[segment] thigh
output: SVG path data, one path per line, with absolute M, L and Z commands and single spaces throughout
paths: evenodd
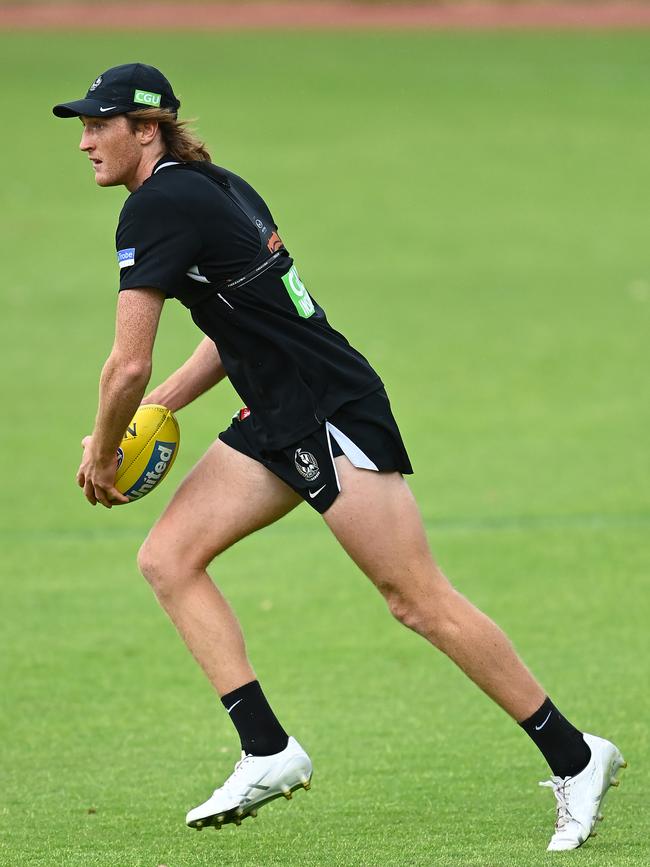
M 382 590 L 399 589 L 403 594 L 430 592 L 435 582 L 445 580 L 433 561 L 417 504 L 404 478 L 398 472 L 375 472 L 354 467 L 345 457 L 337 457 L 336 462 L 341 484 L 341 492 L 331 507 L 322 516 L 337 539 L 349 555 L 368 577 Z
M 155 542 L 158 550 L 173 548 L 175 554 L 195 566 L 205 566 L 218 554 L 245 536 L 281 518 L 301 502 L 297 494 L 260 463 L 217 440 L 183 481 L 160 518 L 150 532 L 148 542 Z

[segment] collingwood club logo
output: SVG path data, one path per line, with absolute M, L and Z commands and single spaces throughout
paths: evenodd
M 295 465 L 297 470 L 306 481 L 311 482 L 318 478 L 320 474 L 319 466 L 314 456 L 308 451 L 298 448 L 295 452 L 294 459 Z
M 102 76 L 99 76 L 93 83 L 88 90 L 93 91 L 102 83 Z

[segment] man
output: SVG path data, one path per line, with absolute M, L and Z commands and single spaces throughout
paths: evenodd
M 98 186 L 124 185 L 130 193 L 120 216 L 116 239 L 120 282 L 114 346 L 101 374 L 99 407 L 93 435 L 86 438 L 77 480 L 89 502 L 110 508 L 128 500 L 115 489 L 116 448 L 140 402 L 156 402 L 176 411 L 228 376 L 246 404 L 183 482 L 139 551 L 139 565 L 187 645 L 217 691 L 239 734 L 243 754 L 232 775 L 208 800 L 188 813 L 186 823 L 194 828 L 240 822 L 263 804 L 311 783 L 310 757 L 277 720 L 249 663 L 237 619 L 205 570 L 217 555 L 246 535 L 281 518 L 304 500 L 317 510 L 345 550 L 379 589 L 395 617 L 445 653 L 526 731 L 547 759 L 553 774 L 549 782 L 557 801 L 557 819 L 549 850 L 578 848 L 592 833 L 603 797 L 624 761 L 614 744 L 576 729 L 557 709 L 518 657 L 502 631 L 453 588 L 432 559 L 417 507 L 403 476 L 413 471 L 381 381 L 369 363 L 328 322 L 324 312 L 303 284 L 264 201 L 242 178 L 211 164 L 206 149 L 177 119 L 179 104 L 168 81 L 157 69 L 141 64 L 126 64 L 101 73 L 83 99 L 54 106 L 58 117 L 80 117 L 84 127 L 79 149 L 90 158 Z M 154 340 L 164 301 L 173 296 L 186 306 L 205 337 L 185 364 L 145 397 Z

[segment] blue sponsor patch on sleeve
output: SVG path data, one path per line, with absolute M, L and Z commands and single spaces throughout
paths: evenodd
M 117 258 L 120 269 L 131 266 L 135 264 L 135 248 L 125 248 L 125 249 L 117 251 Z

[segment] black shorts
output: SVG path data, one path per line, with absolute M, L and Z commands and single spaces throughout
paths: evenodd
M 375 471 L 394 471 L 410 475 L 413 470 L 386 393 L 383 388 L 362 398 L 343 405 L 316 430 L 290 446 L 272 451 L 260 447 L 247 409 L 240 410 L 234 417 L 231 426 L 219 435 L 220 439 L 229 446 L 261 463 L 294 490 L 318 512 L 323 513 L 331 506 L 341 489 L 334 458 L 344 454 L 355 467 Z

